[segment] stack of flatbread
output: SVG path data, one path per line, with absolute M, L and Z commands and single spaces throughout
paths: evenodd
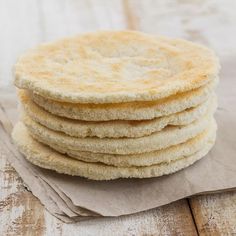
M 42 45 L 25 53 L 17 62 L 15 68 L 15 84 L 19 89 L 18 94 L 22 110 L 21 120 L 14 128 L 12 137 L 20 152 L 24 154 L 26 159 L 37 166 L 70 175 L 75 175 L 95 180 L 109 180 L 119 178 L 146 178 L 160 176 L 172 173 L 189 166 L 206 155 L 214 145 L 217 127 L 213 115 L 216 108 L 216 96 L 214 91 L 218 80 L 219 63 L 212 51 L 202 46 L 184 40 L 150 36 L 144 33 L 129 31 L 105 31 L 81 35 Z

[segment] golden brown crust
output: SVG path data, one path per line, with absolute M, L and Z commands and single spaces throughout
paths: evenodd
M 15 84 L 20 88 L 25 88 L 33 91 L 45 97 L 60 101 L 75 103 L 114 103 L 134 101 L 150 101 L 165 97 L 199 87 L 209 82 L 215 77 L 218 72 L 218 62 L 214 54 L 208 49 L 204 47 L 184 40 L 164 38 L 157 38 L 143 33 L 131 31 L 101 31 L 103 32 L 90 33 L 39 46 L 35 49 L 29 51 L 20 58 L 15 66 Z

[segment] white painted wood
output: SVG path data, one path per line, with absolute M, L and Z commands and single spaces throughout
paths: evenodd
M 178 0 L 156 1 L 150 0 L 142 1 L 130 0 L 129 2 L 131 6 L 133 14 L 137 16 L 138 20 L 138 28 L 146 32 L 159 34 L 174 37 L 180 37 L 195 41 L 200 43 L 207 44 L 211 47 L 221 56 L 231 55 L 236 53 L 236 16 L 235 12 L 236 6 L 236 1 L 230 0 L 223 1 L 219 0 Z
M 7 1 L 0 1 L 0 87 L 10 85 L 12 82 L 12 67 L 17 58 L 22 52 L 28 48 L 38 44 L 41 40 L 42 37 L 41 32 L 42 32 L 39 26 L 38 10 L 37 5 L 37 1 L 25 0 L 23 5 L 21 1 L 5 0 Z
M 190 204 L 196 223 L 200 235 L 236 235 L 236 191 L 233 192 L 230 192 L 222 194 L 215 194 L 202 196 L 194 197 L 190 200 Z

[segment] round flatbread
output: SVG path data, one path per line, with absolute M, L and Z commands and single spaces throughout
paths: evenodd
M 169 162 L 174 161 L 178 159 L 183 156 L 189 156 L 201 150 L 209 140 L 214 140 L 216 133 L 216 124 L 215 122 L 200 134 L 193 138 L 183 143 L 172 146 L 168 148 L 163 149 L 156 151 L 138 154 L 129 155 L 107 154 L 87 152 L 76 151 L 68 149 L 62 148 L 56 145 L 48 145 L 57 151 L 61 153 L 66 154 L 71 157 L 75 159 L 87 162 L 98 162 L 103 163 L 109 165 L 121 167 L 144 166 L 149 166 L 159 164 L 165 162 Z
M 191 90 L 197 88 L 206 84 L 214 79 L 218 72 L 219 67 L 217 58 L 212 51 L 203 46 L 183 40 L 160 37 L 156 37 L 139 32 L 131 31 L 99 31 L 101 32 L 88 33 L 42 45 L 30 50 L 20 57 L 15 66 L 15 85 L 20 88 L 28 89 L 37 93 L 44 97 L 60 101 L 74 103 L 116 103 L 136 101 L 152 101 L 178 93 Z
M 181 112 L 166 116 L 150 120 L 136 121 L 124 121 L 120 120 L 100 122 L 94 122 L 75 120 L 70 119 L 56 116 L 50 113 L 43 109 L 32 101 L 25 90 L 20 90 L 18 94 L 20 100 L 23 107 L 23 113 L 25 113 L 29 116 L 35 121 L 52 130 L 59 131 L 71 136 L 78 137 L 97 137 L 101 138 L 108 137 L 116 138 L 125 137 L 140 137 L 150 135 L 151 133 L 159 131 L 168 125 L 186 125 L 200 118 L 210 110 L 214 111 L 216 108 L 216 97 L 215 95 L 207 100 L 207 101 L 194 108 L 190 108 Z
M 98 163 L 88 163 L 70 158 L 67 156 L 59 153 L 55 151 L 49 147 L 40 143 L 32 138 L 29 134 L 26 128 L 22 123 L 18 123 L 14 128 L 12 135 L 14 141 L 18 148 L 21 153 L 25 155 L 26 159 L 32 163 L 43 168 L 57 171 L 57 172 L 74 176 L 79 176 L 95 180 L 108 180 L 120 178 L 147 178 L 160 176 L 172 173 L 187 167 L 195 162 L 200 159 L 208 153 L 214 144 L 215 140 L 208 140 L 203 148 L 199 151 L 187 157 L 181 157 L 177 160 L 169 163 L 164 163 L 156 165 L 145 167 L 131 167 L 127 168 L 123 167 L 118 167 L 110 166 Z
M 56 115 L 73 119 L 83 120 L 88 121 L 98 121 L 121 120 L 142 120 L 153 119 L 158 117 L 165 116 L 179 112 L 189 108 L 197 106 L 206 101 L 212 96 L 213 92 L 218 81 L 217 77 L 213 81 L 206 85 L 197 89 L 175 95 L 162 99 L 156 101 L 148 102 L 137 102 L 114 104 L 77 104 L 61 102 L 54 101 L 41 96 L 36 94 L 31 94 L 32 100 L 37 104 L 42 107 L 46 110 Z
M 72 137 L 62 133 L 51 130 L 41 125 L 33 120 L 29 116 L 24 116 L 23 121 L 29 130 L 34 136 L 37 139 L 46 144 L 55 144 L 64 148 L 68 148 L 73 150 L 86 151 L 98 153 L 121 154 L 131 154 L 149 152 L 161 149 L 184 142 L 194 137 L 204 131 L 213 121 L 212 114 L 207 114 L 200 119 L 188 125 L 184 126 L 169 126 L 158 132 L 156 132 L 148 136 L 137 138 L 98 138 L 94 137 L 90 138 L 80 138 Z

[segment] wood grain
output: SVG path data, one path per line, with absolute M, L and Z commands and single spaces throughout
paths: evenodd
M 205 235 L 236 235 L 236 191 L 232 192 L 222 193 L 200 196 L 194 197 L 190 199 L 190 204 L 199 234 L 204 236 Z
M 221 0 L 188 1 L 182 0 L 165 1 L 141 0 L 47 0 L 24 0 L 20 1 L 16 0 L 6 1 L 0 0 L 0 87 L 9 87 L 12 91 L 12 67 L 17 57 L 25 50 L 41 42 L 53 40 L 61 37 L 99 29 L 121 29 L 125 28 L 176 37 L 181 37 L 206 44 L 216 50 L 219 55 L 225 57 L 236 53 L 235 43 L 236 37 L 235 28 L 236 16 L 235 12 L 236 0 L 226 0 L 223 5 Z M 6 156 L 0 149 L 0 235 L 106 235 L 236 235 L 236 192 L 193 197 L 188 200 L 182 200 L 160 208 L 129 216 L 96 220 L 74 224 L 65 224 L 49 214 L 40 203 L 24 186 L 21 179 L 6 160 Z M 0 101 L 4 91 L 0 91 Z M 4 104 L 0 104 L 3 109 Z M 10 108 L 7 112 L 11 112 Z
M 1 224 L 0 231 L 0 235 L 42 235 L 45 229 L 44 208 L 41 204 L 36 197 L 33 196 L 30 192 L 26 190 L 21 180 L 13 168 L 9 164 L 6 160 L 6 158 L 0 149 L 0 184 L 1 188 L 0 199 L 0 220 Z
M 123 0 L 123 5 L 124 15 L 126 22 L 126 28 L 130 30 L 138 30 L 139 28 L 138 23 L 138 19 L 134 12 L 132 8 L 132 6 L 129 1 L 130 0 Z

